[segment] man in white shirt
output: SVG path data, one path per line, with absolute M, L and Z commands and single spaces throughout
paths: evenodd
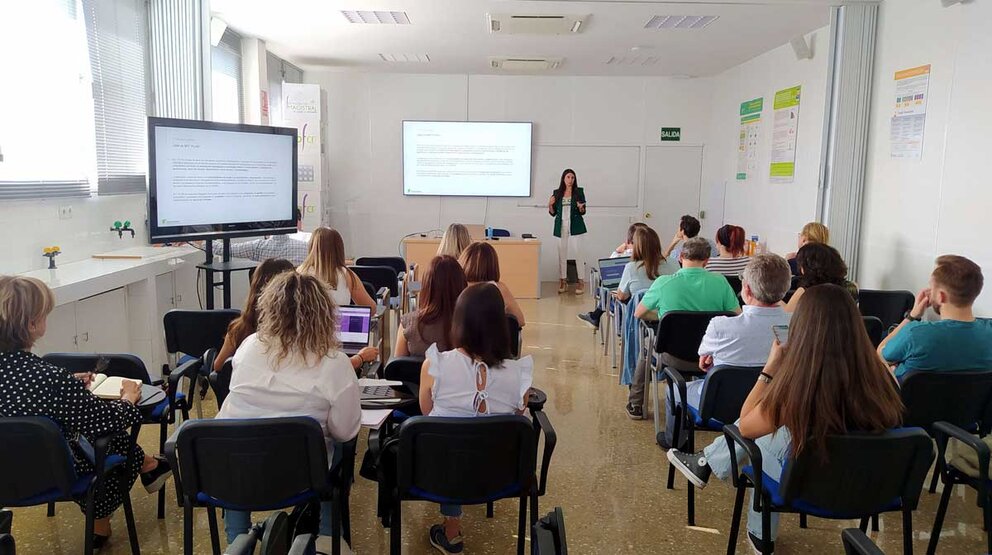
M 753 257 L 742 273 L 742 288 L 741 295 L 745 303 L 740 315 L 731 317 L 719 316 L 711 320 L 699 348 L 699 368 L 704 372 L 719 366 L 756 367 L 764 366 L 774 340 L 772 326 L 789 324 L 790 315 L 779 304 L 791 286 L 791 271 L 785 259 L 775 254 L 761 254 Z M 689 405 L 698 409 L 705 380 L 695 380 L 687 384 L 687 400 Z M 666 398 L 666 440 L 671 441 L 674 428 L 670 399 Z

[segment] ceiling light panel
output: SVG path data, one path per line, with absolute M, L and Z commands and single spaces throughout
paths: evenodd
M 342 10 L 341 12 L 348 22 L 355 24 L 390 24 L 407 25 L 411 23 L 406 12 L 398 11 L 379 11 L 357 10 Z
M 649 55 L 651 56 L 639 55 L 628 55 L 624 56 L 610 56 L 604 63 L 608 65 L 619 66 L 651 66 L 656 65 L 659 60 L 659 56 Z
M 388 54 L 380 53 L 379 56 L 383 61 L 393 63 L 430 63 L 430 57 L 426 54 Z
M 700 15 L 655 15 L 643 26 L 647 29 L 691 29 L 696 30 L 705 28 L 720 16 Z

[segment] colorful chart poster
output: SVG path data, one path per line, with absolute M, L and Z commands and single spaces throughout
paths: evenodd
M 928 88 L 931 64 L 895 72 L 895 106 L 890 125 L 890 158 L 919 159 L 922 155 L 927 106 Z
M 795 166 L 801 93 L 801 86 L 797 86 L 777 91 L 775 95 L 773 105 L 774 110 L 772 146 L 770 169 L 770 181 L 777 183 L 793 183 L 795 176 Z
M 305 84 L 283 83 L 282 125 L 297 128 L 298 164 L 298 205 L 303 218 L 303 230 L 312 231 L 321 224 L 321 146 L 320 142 L 321 116 L 321 93 L 319 85 Z
M 749 174 L 754 174 L 757 170 L 757 156 L 760 131 L 761 114 L 763 110 L 763 96 L 740 104 L 740 122 L 739 145 L 736 179 L 740 181 L 747 180 Z

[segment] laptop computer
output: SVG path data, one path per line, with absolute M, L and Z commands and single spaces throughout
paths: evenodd
M 607 258 L 599 259 L 598 263 L 601 277 L 601 286 L 608 289 L 615 289 L 619 286 L 625 265 L 631 261 L 631 257 L 618 257 L 614 258 Z
M 342 351 L 349 356 L 355 355 L 363 348 L 369 346 L 371 329 L 372 309 L 366 306 L 343 305 L 339 307 L 338 335 L 342 345 Z

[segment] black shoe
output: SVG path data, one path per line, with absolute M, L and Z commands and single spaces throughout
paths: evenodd
M 656 442 L 664 451 L 668 451 L 672 449 L 672 446 L 669 441 L 667 437 L 667 433 L 663 431 L 664 432 L 659 432 L 656 436 Z
M 753 552 L 758 555 L 761 555 L 765 553 L 769 554 L 774 552 L 774 541 L 765 542 L 748 531 L 748 542 Z M 767 547 L 763 552 L 762 547 Z
M 110 536 L 108 535 L 106 536 L 94 533 L 92 538 L 92 542 L 94 550 L 98 550 L 105 546 L 109 542 Z
M 171 475 L 171 467 L 167 460 L 163 457 L 156 455 L 154 458 L 158 461 L 158 465 L 151 470 L 140 475 L 141 482 L 143 486 L 148 493 L 156 493 L 164 486 L 167 480 Z
M 432 546 L 443 553 L 450 554 L 462 553 L 464 546 L 462 536 L 460 535 L 453 539 L 449 540 L 445 534 L 444 525 L 436 524 L 431 527 L 429 534 L 429 540 Z
M 628 417 L 634 420 L 640 420 L 644 418 L 642 408 L 641 406 L 635 406 L 629 402 L 625 408 L 626 413 Z
M 591 313 L 581 313 L 577 314 L 577 318 L 588 325 L 594 329 L 599 329 L 599 323 L 596 319 L 592 317 Z
M 667 457 L 671 464 L 678 470 L 695 486 L 700 489 L 704 488 L 712 472 L 705 459 L 702 452 L 691 454 L 682 453 L 676 449 L 672 449 L 667 452 Z

